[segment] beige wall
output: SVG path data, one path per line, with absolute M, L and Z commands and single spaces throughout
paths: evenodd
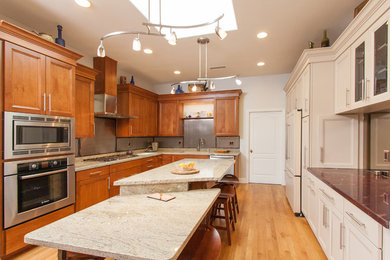
M 243 182 L 248 180 L 249 162 L 249 112 L 253 111 L 276 110 L 283 110 L 284 112 L 286 98 L 283 89 L 290 75 L 291 74 L 282 74 L 278 75 L 261 76 L 240 78 L 242 81 L 242 86 L 236 86 L 233 80 L 227 80 L 216 82 L 216 90 L 220 90 L 241 89 L 243 93 L 240 98 L 240 149 L 241 153 L 240 170 L 240 178 Z M 167 94 L 171 91 L 170 84 L 162 84 L 154 86 L 154 92 L 161 94 Z M 283 148 L 285 145 L 283 139 Z M 284 165 L 280 168 L 284 169 Z

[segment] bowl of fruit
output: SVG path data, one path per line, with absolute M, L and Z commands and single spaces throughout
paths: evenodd
M 174 174 L 193 174 L 198 173 L 201 171 L 198 169 L 194 168 L 195 164 L 195 162 L 184 162 L 179 164 L 173 169 L 170 171 Z
M 187 170 L 185 171 L 193 170 L 195 163 L 196 162 L 189 162 L 187 163 L 180 163 L 179 166 L 182 170 Z

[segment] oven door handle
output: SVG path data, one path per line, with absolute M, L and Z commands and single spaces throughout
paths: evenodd
M 18 177 L 22 180 L 30 179 L 44 176 L 49 175 L 50 175 L 63 172 L 68 170 L 66 169 L 66 167 L 65 169 L 53 171 L 51 171 L 43 173 L 30 175 L 24 176 L 22 176 Z

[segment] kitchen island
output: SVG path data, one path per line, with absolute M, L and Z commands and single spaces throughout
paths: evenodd
M 215 182 L 221 180 L 224 175 L 234 166 L 234 160 L 220 160 L 198 159 L 185 159 L 135 175 L 119 180 L 114 183 L 115 186 L 120 186 L 120 195 L 128 195 L 161 192 L 173 192 L 186 191 L 190 189 L 192 183 L 200 183 Z M 174 174 L 170 172 L 175 168 L 178 168 L 178 164 L 190 162 L 195 162 L 195 168 L 200 169 L 199 173 L 183 175 Z
M 26 243 L 63 250 L 117 259 L 176 259 L 211 208 L 220 193 L 220 189 L 209 189 L 207 190 L 197 190 L 185 192 L 169 193 L 177 198 L 167 202 L 151 199 L 145 195 L 119 196 L 114 197 L 27 234 L 24 239 Z

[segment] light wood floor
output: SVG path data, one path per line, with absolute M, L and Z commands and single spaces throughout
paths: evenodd
M 232 246 L 228 246 L 225 232 L 221 231 L 222 245 L 222 251 L 219 259 L 281 259 L 285 260 L 290 259 L 308 259 L 313 260 L 327 259 L 309 226 L 304 218 L 295 217 L 289 206 L 285 196 L 285 190 L 283 186 L 275 185 L 251 184 L 240 184 L 238 188 L 238 197 L 240 208 L 236 230 L 232 234 Z M 35 247 L 8 259 L 17 260 L 57 260 L 57 251 L 54 249 L 39 247 Z

